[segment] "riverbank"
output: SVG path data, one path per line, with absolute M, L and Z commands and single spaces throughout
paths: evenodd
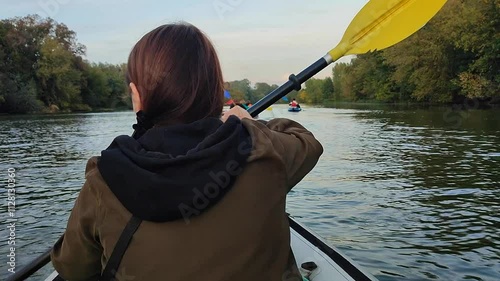
M 44 108 L 43 110 L 31 112 L 23 113 L 0 113 L 0 116 L 18 116 L 45 115 L 74 114 L 91 113 L 106 113 L 117 112 L 132 111 L 132 108 L 124 107 L 118 108 L 98 108 L 94 109 L 90 108 L 75 109 L 71 110 L 70 109 L 62 110 L 52 108 Z
M 443 108 L 462 109 L 466 110 L 475 109 L 495 109 L 500 108 L 500 100 L 494 102 L 490 101 L 488 102 L 476 100 L 465 100 L 460 103 L 449 103 L 445 104 L 435 103 L 411 102 L 401 102 L 389 103 L 377 101 L 361 101 L 355 102 L 343 101 L 339 102 L 331 101 L 327 101 L 320 105 L 314 105 L 316 106 L 320 106 L 328 108 L 372 108 L 376 107 L 385 108 L 398 108 L 402 109 L 417 108 Z
M 403 110 L 410 109 L 425 109 L 440 108 L 444 110 L 455 110 L 453 111 L 462 110 L 477 110 L 500 109 L 500 103 L 492 104 L 494 103 L 486 103 L 473 100 L 469 100 L 462 103 L 452 104 L 414 103 L 410 102 L 402 103 L 387 103 L 375 101 L 345 102 L 340 102 L 328 101 L 321 104 L 314 104 L 300 103 L 303 105 L 313 107 L 334 108 L 357 109 L 369 109 L 390 110 L 399 109 Z M 133 108 L 125 107 L 120 107 L 118 108 L 98 108 L 94 109 L 90 108 L 85 108 L 78 110 L 62 110 L 46 108 L 43 110 L 37 112 L 23 113 L 0 113 L 0 116 L 33 115 L 69 114 L 95 113 L 131 111 Z M 284 104 L 276 104 L 274 105 L 280 105 L 284 106 Z

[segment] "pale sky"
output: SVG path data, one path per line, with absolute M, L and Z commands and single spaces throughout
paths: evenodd
M 45 17 L 49 16 L 58 22 L 63 23 L 76 32 L 78 41 L 87 47 L 87 59 L 92 62 L 106 62 L 116 64 L 126 62 L 130 51 L 135 43 L 146 33 L 160 25 L 178 21 L 185 21 L 195 25 L 205 32 L 215 45 L 222 63 L 225 81 L 239 80 L 246 78 L 253 82 L 266 82 L 281 85 L 292 72 L 296 74 L 324 55 L 340 41 L 345 30 L 358 11 L 366 4 L 368 0 L 197 0 L 183 0 L 173 1 L 147 0 L 143 1 L 121 0 L 0 0 L 0 19 L 22 16 L 35 13 Z M 331 66 L 315 77 L 322 78 L 331 75 Z

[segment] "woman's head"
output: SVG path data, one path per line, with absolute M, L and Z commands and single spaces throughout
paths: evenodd
M 128 63 L 127 80 L 131 87 L 133 94 L 134 109 L 143 111 L 154 120 L 169 123 L 190 123 L 206 117 L 219 117 L 222 111 L 223 105 L 224 84 L 219 61 L 213 46 L 207 37 L 196 27 L 186 23 L 162 25 L 145 35 L 135 46 L 130 54 Z

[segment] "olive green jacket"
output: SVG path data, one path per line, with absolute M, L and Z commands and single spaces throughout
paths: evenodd
M 134 235 L 115 276 L 118 281 L 160 280 L 179 281 L 209 281 L 302 280 L 290 249 L 290 232 L 285 207 L 287 193 L 313 169 L 323 151 L 322 146 L 309 131 L 296 122 L 286 119 L 277 119 L 267 122 L 243 119 L 243 124 L 251 135 L 253 148 L 243 172 L 238 177 L 233 187 L 217 205 L 199 216 L 190 219 L 159 223 L 144 221 Z M 73 281 L 98 279 L 122 231 L 132 215 L 112 193 L 97 168 L 97 156 L 88 161 L 86 169 L 86 181 L 71 212 L 62 244 L 55 246 L 51 254 L 52 264 L 63 278 Z

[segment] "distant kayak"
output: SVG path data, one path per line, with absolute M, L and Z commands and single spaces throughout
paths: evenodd
M 302 111 L 302 108 L 298 107 L 289 107 L 288 110 L 290 112 L 298 112 Z

